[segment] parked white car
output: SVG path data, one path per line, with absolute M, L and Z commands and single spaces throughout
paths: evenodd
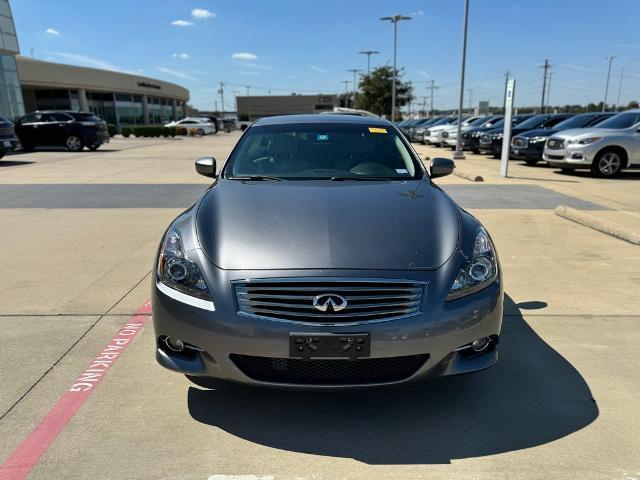
M 580 169 L 590 169 L 594 175 L 605 177 L 613 177 L 626 168 L 640 168 L 640 108 L 620 113 L 600 123 L 596 127 L 566 130 L 555 134 L 548 139 L 544 149 L 543 158 L 549 165 L 563 170 Z
M 457 125 L 450 125 L 442 131 L 441 145 L 455 148 L 457 143 Z M 461 125 L 461 134 L 467 131 L 480 126 L 490 118 L 489 116 L 474 116 L 465 120 Z
M 443 146 L 443 138 L 442 136 L 443 132 L 451 128 L 457 128 L 457 118 L 455 118 L 449 123 L 443 124 L 433 127 L 429 127 L 427 131 L 425 131 L 425 143 L 437 146 Z M 468 119 L 467 117 L 463 117 L 463 125 Z
M 214 124 L 206 119 L 202 118 L 194 117 L 187 117 L 177 121 L 170 122 L 164 125 L 167 127 L 183 127 L 189 129 L 194 129 L 200 135 L 212 134 L 216 132 L 216 128 Z

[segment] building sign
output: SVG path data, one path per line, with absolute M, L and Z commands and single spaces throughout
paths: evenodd
M 159 90 L 161 90 L 161 86 L 159 84 L 155 84 L 150 82 L 144 81 L 138 81 L 137 84 L 140 87 L 147 88 L 151 88 Z

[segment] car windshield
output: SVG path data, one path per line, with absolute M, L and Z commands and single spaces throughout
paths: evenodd
M 69 112 L 67 113 L 72 116 L 75 120 L 79 121 L 92 122 L 101 122 L 102 120 L 98 117 L 91 113 Z
M 561 130 L 565 130 L 573 128 L 580 128 L 584 127 L 594 120 L 595 116 L 592 114 L 588 114 L 586 115 L 578 115 L 567 119 L 555 125 L 553 129 Z
M 596 125 L 597 128 L 620 129 L 628 128 L 640 122 L 640 112 L 623 112 L 608 119 Z
M 515 124 L 520 128 L 535 128 L 542 124 L 545 121 L 550 118 L 548 115 L 537 115 Z
M 336 180 L 365 178 L 372 179 L 399 179 L 420 178 L 422 170 L 402 139 L 391 126 L 358 124 L 283 124 L 251 127 L 242 138 L 230 157 L 223 176 L 233 179 L 245 179 L 251 177 L 274 177 L 286 179 L 332 179 Z
M 471 126 L 478 126 L 482 125 L 487 122 L 487 118 L 485 117 L 480 117 L 470 121 L 464 122 L 464 124 Z

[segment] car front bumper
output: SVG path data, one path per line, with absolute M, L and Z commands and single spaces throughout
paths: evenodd
M 596 143 L 587 145 L 573 144 L 566 145 L 561 149 L 550 149 L 545 146 L 543 153 L 543 160 L 553 167 L 564 168 L 590 168 L 595 156 L 603 146 Z
M 498 359 L 497 345 L 501 327 L 503 293 L 500 275 L 495 282 L 483 290 L 450 302 L 437 301 L 443 290 L 434 286 L 437 272 L 413 272 L 409 280 L 424 282 L 426 286 L 421 312 L 416 315 L 386 320 L 344 324 L 323 324 L 270 319 L 239 313 L 231 281 L 261 276 L 256 272 L 245 272 L 217 270 L 215 284 L 228 286 L 214 291 L 215 311 L 204 310 L 178 301 L 159 290 L 154 280 L 152 288 L 153 319 L 156 342 L 156 358 L 161 365 L 176 372 L 199 377 L 211 377 L 239 383 L 287 388 L 331 389 L 404 383 L 432 377 L 472 372 L 491 367 Z M 239 356 L 265 357 L 275 362 L 290 358 L 289 342 L 291 333 L 310 335 L 328 333 L 342 335 L 367 333 L 370 337 L 370 359 L 389 359 L 417 355 L 428 355 L 428 359 L 416 370 L 408 376 L 399 380 L 379 382 L 361 382 L 329 384 L 325 382 L 316 384 L 259 380 L 242 370 L 234 358 Z M 491 337 L 494 341 L 485 351 L 469 355 L 469 351 L 455 351 L 460 347 L 484 337 Z M 346 279 L 355 278 L 381 278 L 381 271 L 332 271 L 331 275 Z M 195 347 L 182 353 L 172 352 L 161 340 L 166 336 L 179 339 Z M 287 272 L 292 277 L 321 275 L 327 272 Z M 384 272 L 383 278 L 398 278 L 398 272 Z M 357 362 L 364 360 L 343 360 Z M 279 271 L 278 277 L 285 276 Z
M 544 146 L 544 142 L 538 143 L 529 143 L 525 148 L 516 147 L 512 145 L 510 148 L 510 154 L 511 158 L 523 160 L 542 160 Z

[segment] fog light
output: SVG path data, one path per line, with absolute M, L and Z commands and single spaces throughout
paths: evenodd
M 583 154 L 581 153 L 573 153 L 572 155 L 572 159 L 581 159 L 583 158 Z
M 172 338 L 170 337 L 166 337 L 165 342 L 166 346 L 171 350 L 175 352 L 182 352 L 184 349 L 184 344 L 181 340 Z
M 483 338 L 476 340 L 472 342 L 471 346 L 474 351 L 479 352 L 485 349 L 489 346 L 490 342 L 490 341 L 489 337 L 483 337 Z

